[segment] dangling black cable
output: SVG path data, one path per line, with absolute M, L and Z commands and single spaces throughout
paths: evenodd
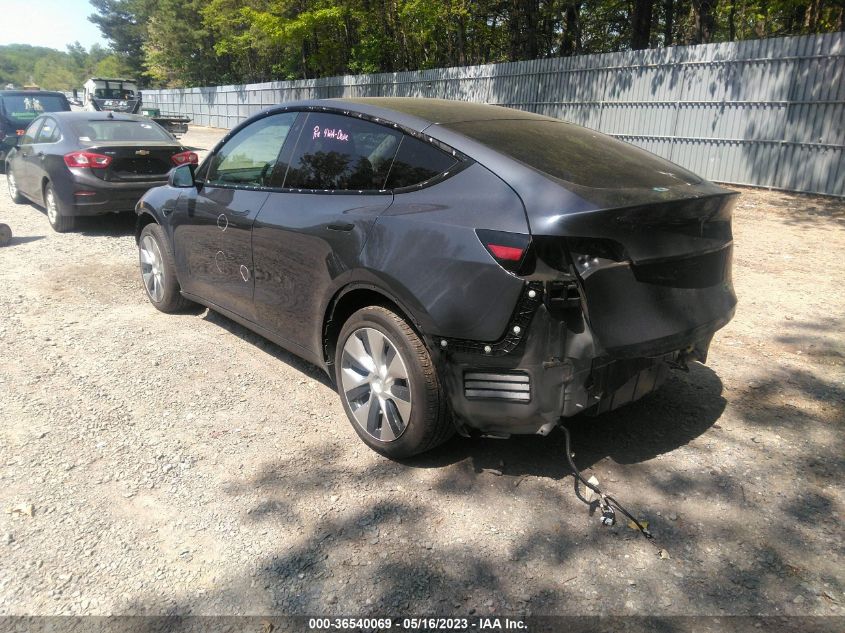
M 614 508 L 631 520 L 645 537 L 650 540 L 654 539 L 653 535 L 648 529 L 617 501 L 612 497 L 603 493 L 599 487 L 586 480 L 576 466 L 573 460 L 570 445 L 570 435 L 568 430 L 565 426 L 560 425 L 565 437 L 565 443 L 566 457 L 569 465 L 575 477 L 579 480 L 587 487 L 599 495 L 600 503 L 603 511 L 602 522 L 606 525 L 612 525 L 614 521 L 613 512 Z

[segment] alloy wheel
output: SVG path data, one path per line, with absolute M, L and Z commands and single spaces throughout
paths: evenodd
M 373 328 L 361 328 L 351 333 L 345 342 L 341 362 L 341 384 L 343 395 L 355 421 L 363 431 L 378 441 L 390 442 L 399 438 L 406 429 L 411 416 L 412 402 L 407 367 L 397 347 L 385 334 Z
M 163 259 L 158 244 L 154 238 L 149 235 L 145 235 L 141 241 L 139 250 L 140 256 L 142 278 L 146 289 L 151 299 L 157 303 L 162 300 L 164 293 L 164 274 Z

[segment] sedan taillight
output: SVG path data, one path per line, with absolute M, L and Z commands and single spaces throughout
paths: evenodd
M 198 156 L 195 152 L 189 151 L 185 151 L 171 156 L 171 160 L 174 165 L 193 164 L 195 165 L 198 164 Z
M 64 161 L 66 165 L 70 167 L 99 169 L 103 169 L 108 167 L 113 160 L 110 156 L 84 151 L 70 152 L 64 156 Z

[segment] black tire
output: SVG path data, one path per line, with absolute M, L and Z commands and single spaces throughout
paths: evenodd
M 25 199 L 18 188 L 12 184 L 16 182 L 16 180 L 12 172 L 8 167 L 6 170 L 7 181 L 7 185 L 9 192 L 9 194 L 13 202 L 17 204 L 21 204 L 25 202 Z
M 12 238 L 12 232 L 10 227 L 6 224 L 0 223 L 0 246 L 6 246 L 11 242 Z
M 195 304 L 181 295 L 181 288 L 176 273 L 176 268 L 174 258 L 163 230 L 157 223 L 150 223 L 143 227 L 139 237 L 139 264 L 142 282 L 148 298 L 154 307 L 165 313 L 177 313 L 186 311 Z M 146 248 L 152 245 L 148 240 L 152 240 L 160 258 L 158 265 L 161 275 L 157 278 L 150 262 L 145 262 L 145 258 L 150 259 L 145 253 Z M 160 288 L 160 294 L 148 285 L 149 279 L 148 274 L 156 278 Z
M 455 429 L 449 414 L 445 394 L 428 350 L 421 339 L 404 319 L 386 307 L 372 306 L 356 311 L 345 323 L 338 338 L 335 355 L 335 376 L 338 392 L 350 422 L 358 435 L 373 450 L 390 458 L 398 459 L 405 458 L 433 449 L 451 437 Z M 372 329 L 387 339 L 387 345 L 381 349 L 387 355 L 391 350 L 398 355 L 407 378 L 394 382 L 390 379 L 390 386 L 385 392 L 377 374 L 369 369 L 364 369 L 379 385 L 368 384 L 346 390 L 343 371 L 357 371 L 360 377 L 363 365 L 357 364 L 345 350 L 353 334 L 360 342 L 372 335 Z M 369 402 L 367 414 L 377 400 L 380 404 L 377 426 L 372 434 L 357 419 L 347 394 L 361 394 L 356 402 Z M 393 392 L 397 387 L 410 393 L 410 413 L 404 421 L 397 406 Z M 384 441 L 374 435 L 384 435 L 383 426 L 388 423 L 387 435 L 392 436 L 397 427 L 394 423 L 396 413 L 405 425 L 397 436 Z M 385 400 L 373 399 L 376 392 L 381 393 Z M 356 407 L 360 416 L 363 404 Z
M 48 182 L 44 188 L 44 204 L 49 224 L 56 232 L 61 233 L 72 231 L 76 226 L 77 222 L 77 218 L 68 214 L 62 202 L 56 194 L 52 184 Z

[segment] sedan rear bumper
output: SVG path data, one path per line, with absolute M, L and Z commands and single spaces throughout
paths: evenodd
M 102 180 L 91 174 L 88 170 L 78 169 L 71 169 L 72 175 L 69 185 L 68 191 L 62 191 L 58 193 L 63 200 L 65 208 L 69 210 L 72 215 L 83 216 L 91 216 L 112 213 L 134 211 L 136 204 L 149 189 L 166 184 L 166 178 L 147 181 L 115 182 Z

